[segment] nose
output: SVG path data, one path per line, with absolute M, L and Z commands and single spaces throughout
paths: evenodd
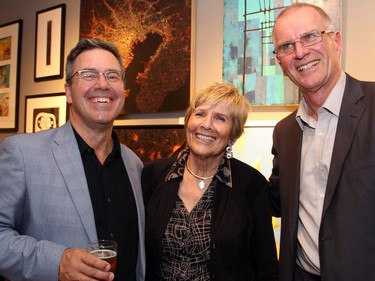
M 296 41 L 294 44 L 295 52 L 295 57 L 300 58 L 300 59 L 304 57 L 309 51 L 309 48 L 305 47 L 300 41 Z
M 108 81 L 107 80 L 107 79 L 104 74 L 100 73 L 99 77 L 98 78 L 95 83 L 95 87 L 96 89 L 100 89 L 104 90 L 109 89 L 110 85 Z
M 202 119 L 201 127 L 205 130 L 211 130 L 212 128 L 212 119 L 210 115 L 207 115 L 204 119 L 203 121 Z

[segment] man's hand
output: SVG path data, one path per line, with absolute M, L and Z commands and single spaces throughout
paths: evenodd
M 103 280 L 110 281 L 114 279 L 114 274 L 111 272 L 109 272 L 110 268 L 110 264 L 93 255 L 87 251 L 83 249 L 66 249 L 63 254 L 61 259 L 59 271 L 59 281 L 63 281 L 82 280 L 80 281 Z

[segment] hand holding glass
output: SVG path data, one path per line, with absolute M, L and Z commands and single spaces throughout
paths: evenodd
M 90 250 L 91 254 L 92 254 L 109 263 L 110 263 L 111 267 L 110 271 L 114 273 L 116 269 L 117 249 L 117 244 L 115 241 L 109 240 L 98 240 L 98 241 L 90 243 Z

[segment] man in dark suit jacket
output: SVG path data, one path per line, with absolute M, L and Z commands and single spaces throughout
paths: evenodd
M 342 51 L 342 40 L 326 13 L 318 7 L 308 4 L 294 4 L 281 12 L 274 26 L 273 36 L 276 56 L 284 73 L 299 87 L 302 98 L 298 109 L 275 126 L 272 152 L 274 156 L 271 183 L 271 193 L 276 215 L 281 215 L 280 276 L 281 281 L 321 280 L 326 281 L 366 281 L 375 280 L 375 222 L 372 217 L 375 212 L 375 103 L 375 83 L 359 81 L 344 73 L 340 64 L 340 58 Z

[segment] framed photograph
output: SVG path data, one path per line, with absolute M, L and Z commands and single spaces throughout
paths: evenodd
M 22 31 L 22 20 L 18 20 L 7 24 L 0 25 L 0 131 L 17 131 L 18 127 L 18 105 L 20 64 Z
M 60 5 L 37 12 L 36 19 L 36 29 L 35 52 L 35 72 L 34 81 L 36 82 L 54 79 L 59 79 L 63 77 L 64 46 L 65 30 L 65 4 Z
M 178 154 L 182 150 L 185 148 L 185 130 L 183 126 L 145 126 L 143 127 L 116 127 L 114 130 L 118 135 L 120 142 L 124 144 L 135 152 L 144 164 L 146 164 L 154 159 L 161 158 L 171 157 Z
M 178 112 L 168 112 L 161 114 L 159 113 L 129 114 L 121 116 L 121 115 L 115 120 L 114 125 L 115 127 L 142 126 L 177 126 L 184 125 L 184 118 L 185 112 L 180 111 Z
M 54 128 L 59 127 L 66 123 L 67 119 L 67 106 L 66 97 L 65 93 L 58 93 L 54 94 L 46 94 L 42 95 L 26 96 L 25 109 L 25 133 L 31 133 Z

